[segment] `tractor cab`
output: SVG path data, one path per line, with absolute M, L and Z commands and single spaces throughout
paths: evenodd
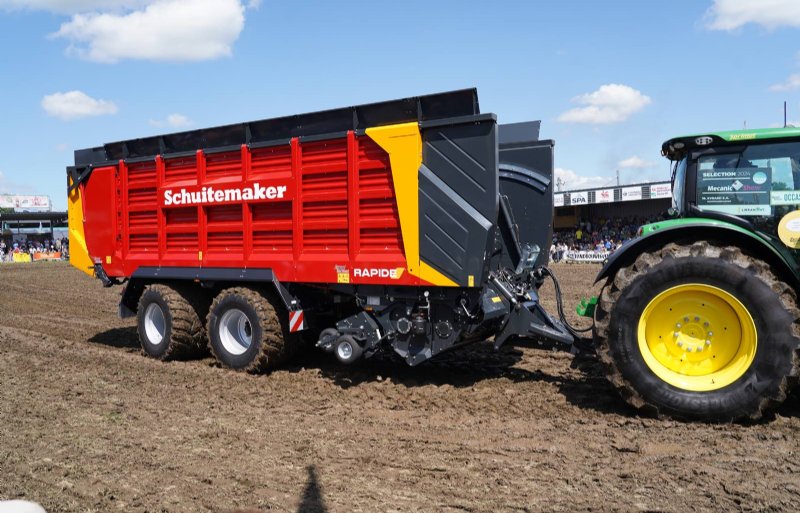
M 785 128 L 724 132 L 680 137 L 669 140 L 662 145 L 662 154 L 674 162 L 672 177 L 673 199 L 673 216 L 682 218 L 693 217 L 719 219 L 757 232 L 772 243 L 794 250 L 800 248 L 800 222 L 790 223 L 795 217 L 792 213 L 800 209 L 800 128 Z M 788 244 L 782 240 L 780 225 L 785 216 L 790 216 L 786 223 Z

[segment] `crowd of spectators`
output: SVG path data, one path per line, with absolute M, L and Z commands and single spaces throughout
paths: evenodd
M 568 251 L 591 251 L 601 253 L 610 253 L 620 247 L 624 242 L 633 238 L 640 227 L 645 224 L 661 220 L 661 218 L 621 217 L 581 221 L 573 228 L 554 230 L 551 248 L 551 260 L 560 261 Z M 0 239 L 0 262 L 12 261 L 14 253 L 35 253 L 60 252 L 63 258 L 68 258 L 68 238 L 38 241 L 16 242 Z
M 8 262 L 13 261 L 13 255 L 16 253 L 26 253 L 32 256 L 36 253 L 61 253 L 61 258 L 68 258 L 68 240 L 65 236 L 64 238 L 52 240 L 47 239 L 40 241 L 27 241 L 17 242 L 9 240 L 0 240 L 0 262 Z
M 588 251 L 602 253 L 611 253 L 635 236 L 640 226 L 660 220 L 661 218 L 638 217 L 616 217 L 604 219 L 581 221 L 572 229 L 554 230 L 551 251 L 551 258 L 555 261 L 560 261 L 568 251 Z

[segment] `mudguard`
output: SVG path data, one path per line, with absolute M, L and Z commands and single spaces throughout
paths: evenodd
M 622 267 L 630 264 L 642 253 L 671 242 L 692 242 L 698 240 L 713 240 L 736 245 L 761 258 L 777 270 L 783 279 L 791 282 L 794 287 L 800 286 L 800 277 L 790 255 L 784 253 L 790 250 L 778 246 L 769 240 L 767 235 L 747 230 L 739 226 L 720 220 L 704 218 L 682 218 L 644 225 L 639 236 L 624 244 L 607 259 L 596 278 L 595 283 L 612 276 Z

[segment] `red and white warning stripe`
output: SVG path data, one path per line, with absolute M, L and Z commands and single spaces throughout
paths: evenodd
M 296 332 L 305 329 L 305 326 L 303 310 L 296 310 L 294 311 L 290 311 L 290 317 L 289 322 L 290 332 Z

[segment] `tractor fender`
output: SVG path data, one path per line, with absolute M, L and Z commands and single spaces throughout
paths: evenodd
M 758 234 L 728 222 L 713 219 L 695 218 L 685 218 L 644 225 L 641 230 L 642 235 L 624 244 L 607 259 L 596 278 L 595 283 L 614 275 L 622 267 L 632 264 L 640 254 L 657 249 L 671 242 L 689 243 L 700 240 L 708 240 L 738 246 L 748 253 L 760 258 L 773 267 L 782 279 L 797 289 L 800 284 L 796 268 L 787 257 L 780 252 L 776 247 Z

